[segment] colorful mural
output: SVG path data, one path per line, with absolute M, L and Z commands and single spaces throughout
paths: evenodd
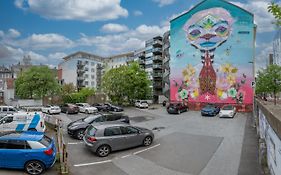
M 253 80 L 253 65 L 254 37 L 254 32 L 253 15 L 242 9 L 223 0 L 206 0 L 185 14 L 171 21 L 171 46 L 170 53 L 171 57 L 170 66 L 171 70 L 170 79 L 170 101 L 202 102 L 225 103 L 252 104 L 253 96 L 252 82 Z

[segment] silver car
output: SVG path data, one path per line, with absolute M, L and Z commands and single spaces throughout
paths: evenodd
M 86 129 L 84 138 L 83 139 L 87 147 L 89 148 L 99 156 L 103 157 L 107 156 L 110 152 L 125 149 L 142 145 L 147 146 L 151 145 L 154 138 L 154 135 L 152 131 L 141 127 L 132 126 L 128 124 L 120 122 L 106 122 L 104 123 L 96 123 L 91 125 Z

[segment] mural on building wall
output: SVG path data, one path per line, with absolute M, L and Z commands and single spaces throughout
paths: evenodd
M 215 0 L 211 3 L 209 8 L 198 7 L 171 22 L 171 72 L 170 79 L 171 83 L 170 92 L 171 101 L 205 102 L 228 103 L 251 104 L 253 97 L 253 91 L 251 85 L 253 78 L 253 71 L 251 62 L 253 57 L 253 19 L 252 15 L 237 7 L 233 8 L 231 4 L 219 0 Z M 206 1 L 203 5 L 208 6 L 209 1 Z M 215 1 L 216 1 L 220 4 L 217 7 Z

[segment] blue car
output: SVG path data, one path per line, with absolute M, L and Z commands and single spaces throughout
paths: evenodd
M 56 149 L 54 141 L 43 133 L 41 132 L 27 131 L 23 132 L 19 132 L 13 131 L 15 132 L 6 132 L 0 133 L 0 168 L 23 169 L 29 174 L 38 175 L 45 171 L 45 169 L 52 167 L 55 162 L 56 158 Z
M 215 116 L 220 112 L 220 108 L 217 106 L 213 104 L 207 104 L 206 106 L 201 109 L 201 115 L 204 116 Z

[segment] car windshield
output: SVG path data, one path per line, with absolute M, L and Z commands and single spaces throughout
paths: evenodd
M 90 107 L 90 105 L 88 104 L 84 104 L 84 107 Z
M 89 116 L 83 119 L 83 121 L 87 123 L 91 123 L 92 121 L 98 117 L 99 116 L 94 115 L 90 115 L 92 116 Z
M 142 101 L 141 104 L 147 104 L 147 101 Z
M 95 136 L 95 134 L 97 130 L 96 128 L 91 125 L 87 128 L 86 133 L 87 134 L 91 136 Z
M 229 105 L 227 106 L 225 106 L 221 109 L 226 110 L 232 110 L 233 108 L 233 106 Z
M 209 108 L 213 108 L 215 106 L 211 104 L 209 104 L 204 107 Z

